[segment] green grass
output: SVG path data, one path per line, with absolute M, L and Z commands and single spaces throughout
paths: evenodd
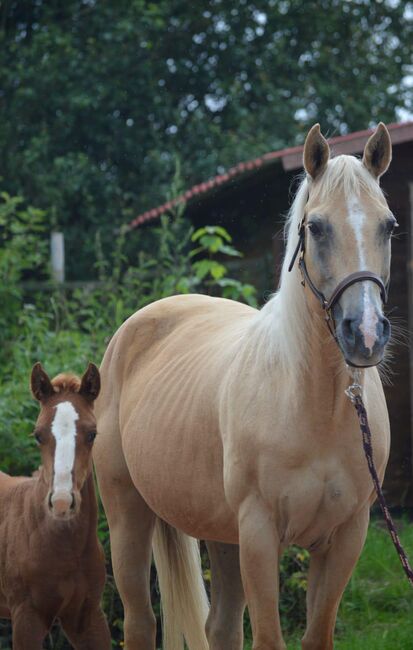
M 338 615 L 335 639 L 335 650 L 413 650 L 413 590 L 405 576 L 387 530 L 382 527 L 381 520 L 371 523 L 366 544 L 364 550 L 344 595 Z M 397 524 L 403 546 L 413 562 L 413 523 L 404 520 Z M 300 650 L 301 646 L 299 642 L 302 631 L 298 636 L 287 639 L 288 650 Z

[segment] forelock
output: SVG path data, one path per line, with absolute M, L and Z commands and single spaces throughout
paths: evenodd
M 331 159 L 320 179 L 316 181 L 316 185 L 318 196 L 321 201 L 327 200 L 340 190 L 344 192 L 345 199 L 356 196 L 357 198 L 363 193 L 371 200 L 383 206 L 385 199 L 383 192 L 377 182 L 363 164 L 362 161 L 354 156 L 346 155 L 340 155 Z
M 67 373 L 61 373 L 52 379 L 52 385 L 56 393 L 62 393 L 79 392 L 81 381 L 79 377 L 73 374 Z

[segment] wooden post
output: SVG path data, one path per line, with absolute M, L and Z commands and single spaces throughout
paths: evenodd
M 63 283 L 65 280 L 65 263 L 64 240 L 64 234 L 61 232 L 51 232 L 50 239 L 51 263 L 51 271 L 53 280 L 58 283 Z

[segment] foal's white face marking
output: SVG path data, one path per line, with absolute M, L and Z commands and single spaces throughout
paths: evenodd
M 371 299 L 370 292 L 371 288 L 366 281 L 363 285 L 363 317 L 359 328 L 362 333 L 365 347 L 372 353 L 377 337 L 376 327 L 378 322 L 376 310 Z M 357 270 L 368 270 L 366 266 L 363 232 L 363 227 L 366 221 L 366 216 L 359 202 L 355 196 L 347 198 L 348 218 L 353 229 L 356 242 L 360 268 Z
M 76 421 L 80 418 L 71 401 L 60 402 L 56 407 L 56 413 L 52 423 L 51 429 L 56 441 L 54 464 L 53 493 L 71 493 L 73 486 L 73 480 L 72 473 L 75 457 L 76 433 Z

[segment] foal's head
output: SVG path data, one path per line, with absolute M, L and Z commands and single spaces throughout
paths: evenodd
M 93 443 L 96 433 L 96 422 L 93 410 L 93 404 L 99 393 L 100 387 L 100 372 L 94 364 L 90 364 L 81 379 L 73 375 L 60 374 L 51 381 L 39 362 L 32 368 L 31 381 L 31 389 L 34 396 L 40 403 L 41 409 L 35 426 L 34 435 L 41 452 L 44 478 L 48 486 L 46 505 L 48 510 L 55 518 L 63 520 L 72 518 L 80 510 L 81 490 L 92 469 L 92 459 L 91 455 Z
M 329 145 L 320 132 L 319 125 L 315 125 L 308 134 L 304 149 L 304 166 L 307 174 L 309 193 L 306 209 L 306 250 L 305 257 L 309 274 L 317 288 L 329 299 L 338 284 L 349 275 L 361 271 L 368 271 L 378 276 L 384 284 L 388 283 L 390 271 L 390 239 L 397 222 L 390 210 L 379 184 L 380 177 L 387 169 L 391 160 L 391 141 L 386 127 L 381 123 L 367 142 L 362 160 L 344 154 L 331 159 Z M 390 332 L 389 322 L 383 313 L 379 286 L 370 280 L 364 280 L 346 288 L 333 310 L 338 342 L 347 361 L 355 365 L 375 365 L 381 361 Z

